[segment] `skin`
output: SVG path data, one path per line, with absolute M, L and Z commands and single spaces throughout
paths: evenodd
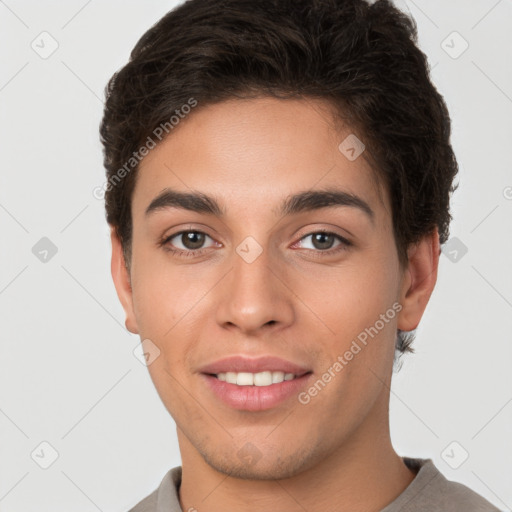
M 396 329 L 416 329 L 436 283 L 440 241 L 435 230 L 409 249 L 407 268 L 400 267 L 392 230 L 391 209 L 387 191 L 380 185 L 363 155 L 350 162 L 337 147 L 352 130 L 335 125 L 328 104 L 319 100 L 283 100 L 263 97 L 249 100 L 232 100 L 197 108 L 142 161 L 132 201 L 133 234 L 131 264 L 128 272 L 119 240 L 112 229 L 112 276 L 125 313 L 127 330 L 153 342 L 162 352 L 147 368 L 162 401 L 176 422 L 183 472 L 179 496 L 183 510 L 298 511 L 378 511 L 394 500 L 415 477 L 391 446 L 388 411 Z M 358 334 L 374 324 L 396 302 L 403 308 L 306 406 L 295 397 L 272 409 L 258 412 L 239 411 L 222 403 L 204 383 L 198 368 L 234 353 L 250 356 L 275 355 L 312 369 L 315 382 L 349 347 Z M 366 201 L 374 212 L 373 222 L 361 209 L 348 206 L 329 207 L 283 217 L 276 213 L 283 199 L 296 192 L 331 187 L 355 194 Z M 226 212 L 224 217 L 167 207 L 146 215 L 148 204 L 167 187 L 185 192 L 200 191 L 216 197 Z M 161 245 L 161 239 L 187 229 L 206 233 L 202 254 L 189 257 L 172 254 L 164 248 L 171 246 L 190 252 L 180 235 Z M 311 235 L 323 227 L 353 244 L 335 253 L 341 242 L 334 237 L 331 249 L 315 244 Z M 249 235 L 261 245 L 262 254 L 249 265 L 235 249 Z M 250 441 L 260 458 L 255 462 L 242 459 L 236 453 Z

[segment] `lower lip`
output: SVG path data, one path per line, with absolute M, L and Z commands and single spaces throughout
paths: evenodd
M 215 395 L 230 407 L 240 410 L 251 411 L 261 411 L 270 409 L 279 405 L 293 396 L 297 396 L 300 391 L 307 383 L 312 374 L 311 372 L 300 377 L 267 386 L 241 386 L 222 381 L 214 376 L 206 374 L 202 374 Z

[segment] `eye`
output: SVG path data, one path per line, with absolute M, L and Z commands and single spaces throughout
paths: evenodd
M 324 231 L 316 231 L 318 232 L 311 233 L 301 238 L 299 242 L 302 248 L 310 249 L 322 252 L 336 252 L 339 250 L 343 250 L 352 245 L 348 240 L 335 233 Z M 310 247 L 305 246 L 304 241 L 311 238 Z
M 196 230 L 184 230 L 166 237 L 160 244 L 166 250 L 181 256 L 194 256 L 199 255 L 211 247 L 215 246 L 216 242 L 204 232 Z M 321 230 L 309 234 L 301 238 L 297 244 L 301 247 L 319 253 L 325 253 L 330 254 L 345 250 L 353 244 L 341 236 L 331 232 Z M 204 245 L 209 238 L 211 244 L 205 247 Z M 310 238 L 309 248 L 305 241 Z
M 204 244 L 208 238 L 211 242 L 215 241 L 205 233 L 200 231 L 190 230 L 185 230 L 171 235 L 167 237 L 162 241 L 162 245 L 171 252 L 182 254 L 186 253 L 197 254 L 201 252 L 205 249 Z

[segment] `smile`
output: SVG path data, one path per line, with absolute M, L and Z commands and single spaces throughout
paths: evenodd
M 236 410 L 256 412 L 276 408 L 289 400 L 295 400 L 299 393 L 306 389 L 313 373 L 309 372 L 298 375 L 276 371 L 265 371 L 257 373 L 237 372 L 224 372 L 217 374 L 201 374 L 201 378 L 204 379 L 207 388 L 214 400 Z M 228 382 L 228 378 L 236 382 Z

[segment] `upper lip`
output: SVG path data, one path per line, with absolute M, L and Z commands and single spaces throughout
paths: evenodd
M 257 373 L 265 371 L 281 371 L 285 373 L 291 373 L 298 377 L 311 371 L 302 366 L 280 358 L 272 356 L 266 356 L 255 358 L 251 358 L 244 356 L 236 355 L 221 359 L 200 368 L 200 373 L 211 374 L 217 374 L 227 372 L 242 372 Z

